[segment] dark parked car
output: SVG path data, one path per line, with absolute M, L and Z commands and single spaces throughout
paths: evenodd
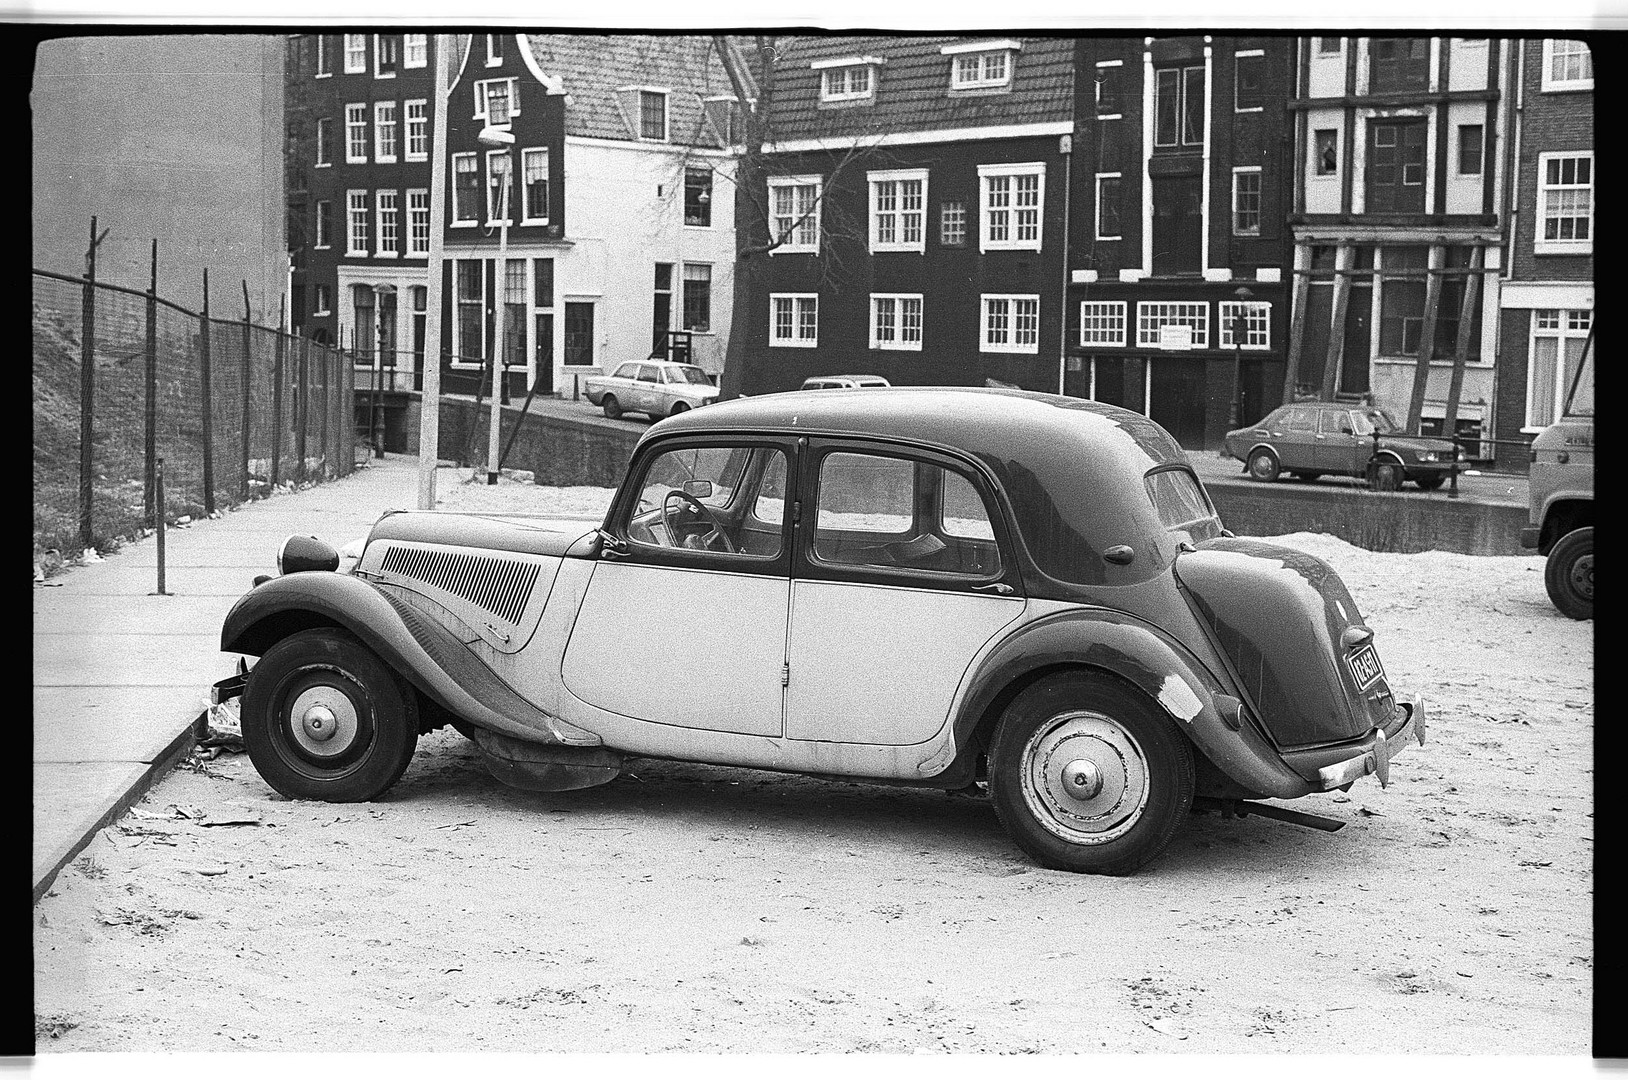
M 222 627 L 222 649 L 261 657 L 246 676 L 222 682 L 218 697 L 243 693 L 242 734 L 252 760 L 269 785 L 294 799 L 375 799 L 404 772 L 420 733 L 449 723 L 474 741 L 494 775 L 517 786 L 556 791 L 605 783 L 639 755 L 981 793 L 1020 848 L 1047 867 L 1128 874 L 1162 852 L 1194 804 L 1338 826 L 1249 799 L 1290 799 L 1388 775 L 1392 756 L 1425 731 L 1421 707 L 1390 687 L 1370 630 L 1338 574 L 1318 557 L 1227 533 L 1179 444 L 1145 416 L 1081 399 L 990 389 L 897 388 L 772 395 L 723 403 L 660 422 L 643 435 L 604 522 L 398 511 L 376 522 L 351 573 L 337 573 L 338 555 L 307 537 L 289 541 L 275 576 L 239 600 Z
M 1370 405 L 1328 402 L 1299 402 L 1279 407 L 1257 424 L 1229 432 L 1223 442 L 1229 454 L 1242 461 L 1252 478 L 1270 483 L 1284 471 L 1307 480 L 1330 474 L 1365 477 L 1376 490 L 1396 490 L 1407 479 L 1425 490 L 1436 490 L 1448 479 L 1455 460 L 1465 459 L 1450 440 L 1408 435 L 1386 410 Z

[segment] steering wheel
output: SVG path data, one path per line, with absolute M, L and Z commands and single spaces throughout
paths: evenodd
M 667 535 L 675 547 L 686 547 L 691 545 L 679 543 L 677 530 L 674 523 L 674 512 L 669 505 L 676 499 L 691 504 L 710 528 L 706 533 L 693 532 L 684 539 L 697 538 L 702 549 L 711 549 L 714 540 L 721 542 L 725 551 L 730 554 L 739 554 L 738 549 L 723 530 L 722 524 L 708 507 L 685 491 L 676 488 L 669 491 L 662 501 L 662 519 Z

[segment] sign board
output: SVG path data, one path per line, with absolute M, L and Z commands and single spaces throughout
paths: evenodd
M 1165 350 L 1189 350 L 1193 348 L 1193 331 L 1192 327 L 1185 325 L 1166 324 L 1159 327 L 1159 335 L 1158 348 Z

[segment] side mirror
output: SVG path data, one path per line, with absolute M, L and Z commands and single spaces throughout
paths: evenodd
M 681 487 L 685 494 L 697 499 L 705 499 L 713 495 L 713 486 L 710 480 L 686 480 Z

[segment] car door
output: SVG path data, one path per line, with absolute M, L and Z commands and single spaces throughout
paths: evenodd
M 780 736 L 791 542 L 786 497 L 795 444 L 788 440 L 738 438 L 707 441 L 664 441 L 640 454 L 610 513 L 602 561 L 594 568 L 563 656 L 562 677 L 567 691 L 590 705 L 629 718 L 674 728 L 768 736 Z M 681 738 L 666 745 L 676 753 L 684 748 Z
M 1355 431 L 1350 410 L 1319 409 L 1315 456 L 1318 472 L 1349 474 L 1361 471 L 1358 465 L 1358 437 Z
M 795 740 L 897 746 L 926 742 L 945 725 L 953 698 L 973 659 L 1025 607 L 1003 520 L 993 510 L 987 479 L 967 464 L 942 454 L 906 451 L 883 445 L 815 440 L 805 455 L 802 506 L 794 565 L 787 650 L 786 738 Z
M 1315 444 L 1317 430 L 1317 410 L 1304 406 L 1290 406 L 1271 431 L 1273 443 L 1279 456 L 1281 468 L 1287 471 L 1317 471 Z

